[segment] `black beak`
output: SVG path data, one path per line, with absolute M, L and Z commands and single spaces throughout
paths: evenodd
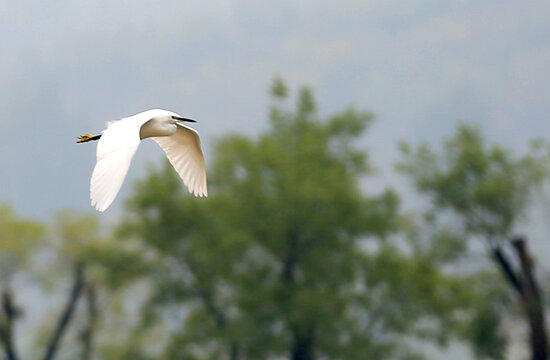
M 192 122 L 197 122 L 197 121 L 192 119 L 179 117 L 177 116 L 172 116 L 172 118 L 179 121 Z

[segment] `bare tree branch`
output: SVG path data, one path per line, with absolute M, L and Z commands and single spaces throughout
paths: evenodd
M 14 303 L 12 289 L 6 284 L 2 289 L 1 302 L 2 300 L 2 311 L 3 313 L 0 319 L 0 338 L 5 350 L 7 360 L 18 360 L 19 358 L 16 350 L 14 338 L 14 323 L 19 314 L 19 312 Z
M 523 287 L 521 282 L 518 278 L 512 267 L 508 258 L 499 246 L 496 246 L 491 249 L 494 261 L 499 267 L 504 276 L 509 283 L 517 292 L 521 297 L 523 291 Z
M 80 263 L 76 263 L 74 270 L 75 272 L 73 285 L 69 295 L 68 301 L 63 312 L 62 313 L 52 337 L 48 343 L 47 349 L 44 360 L 53 360 L 59 345 L 61 339 L 65 331 L 71 320 L 79 297 L 82 292 L 84 285 L 84 266 Z

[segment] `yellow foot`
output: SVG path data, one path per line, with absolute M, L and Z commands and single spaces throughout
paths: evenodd
M 94 136 L 95 135 L 90 134 L 86 134 L 78 137 L 78 139 L 77 143 L 82 143 L 86 142 L 91 141 Z

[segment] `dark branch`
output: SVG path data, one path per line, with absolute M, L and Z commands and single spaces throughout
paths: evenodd
M 227 322 L 225 315 L 221 309 L 218 308 L 214 302 L 213 296 L 206 290 L 201 288 L 198 289 L 198 293 L 202 300 L 207 310 L 213 318 L 216 324 L 220 328 L 225 328 Z
M 84 295 L 86 300 L 87 310 L 87 320 L 84 328 L 81 334 L 81 339 L 83 344 L 82 353 L 82 360 L 87 360 L 92 359 L 93 353 L 93 348 L 98 311 L 95 287 L 88 282 L 85 287 L 84 291 Z
M 492 248 L 493 260 L 496 262 L 505 278 L 509 283 L 518 293 L 521 297 L 523 291 L 523 287 L 521 282 L 518 278 L 511 265 L 509 260 L 500 247 L 498 246 Z
M 299 262 L 300 258 L 300 252 L 298 240 L 298 236 L 295 231 L 289 231 L 287 244 L 287 252 L 283 260 L 283 265 L 282 269 L 281 276 L 283 280 L 290 283 L 294 281 L 295 272 Z
M 83 289 L 84 283 L 84 267 L 81 263 L 75 265 L 75 269 L 74 280 L 72 288 L 70 292 L 68 300 L 64 310 L 62 313 L 51 339 L 48 343 L 47 349 L 44 360 L 50 360 L 54 359 L 55 354 L 59 346 L 60 341 L 65 331 L 72 319 L 74 311 L 76 307 L 77 301 Z
M 314 360 L 314 352 L 315 334 L 313 326 L 310 326 L 305 333 L 301 333 L 298 331 L 293 331 L 293 335 L 294 339 L 291 352 L 291 360 Z
M 213 289 L 209 289 L 197 279 L 196 289 L 195 287 L 196 294 L 200 299 L 216 325 L 220 329 L 225 329 L 227 326 L 227 318 L 222 308 L 221 308 L 216 304 L 214 291 Z M 239 357 L 239 343 L 233 340 L 229 345 L 229 358 L 232 360 L 237 360 Z M 198 267 L 192 259 L 186 257 L 185 260 L 190 272 L 196 277 Z
M 539 288 L 534 275 L 534 263 L 527 249 L 526 239 L 519 237 L 511 241 L 514 247 L 521 263 L 523 288 L 522 297 L 523 304 L 529 320 L 530 330 L 530 340 L 533 360 L 547 360 L 549 355 L 548 343 L 546 333 L 544 312 Z
M 238 360 L 239 358 L 239 347 L 238 343 L 234 342 L 233 341 L 230 345 L 230 360 Z
M 6 285 L 2 290 L 2 307 L 3 315 L 0 319 L 0 338 L 5 350 L 7 360 L 19 360 L 15 346 L 14 335 L 14 323 L 19 314 L 19 312 L 15 306 L 11 289 Z
M 207 311 L 212 317 L 216 325 L 221 329 L 225 328 L 227 322 L 226 317 L 222 309 L 221 309 L 216 305 L 214 297 L 213 290 L 208 288 L 197 279 L 196 290 L 195 288 L 196 293 L 203 303 Z M 190 258 L 186 258 L 185 260 L 188 267 L 190 271 L 195 277 L 198 272 L 196 263 Z

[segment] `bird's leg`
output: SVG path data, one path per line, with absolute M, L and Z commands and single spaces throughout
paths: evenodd
M 99 135 L 86 134 L 78 137 L 77 143 L 82 143 L 92 141 L 99 140 L 101 136 L 101 134 Z

